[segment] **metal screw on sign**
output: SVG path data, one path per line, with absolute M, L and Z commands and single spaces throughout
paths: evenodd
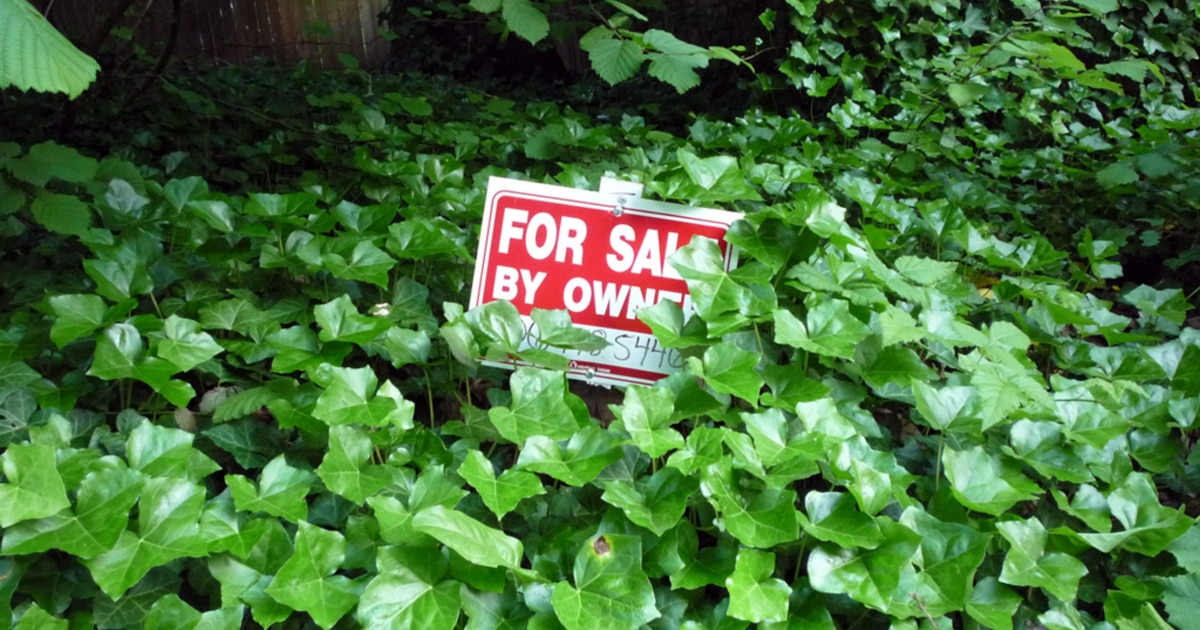
M 590 367 L 585 370 L 585 376 L 587 380 L 593 379 L 595 375 L 595 369 Z
M 618 196 L 617 199 L 617 203 L 614 207 L 612 212 L 615 217 L 619 217 L 623 214 L 624 208 L 623 207 L 627 200 L 625 196 Z

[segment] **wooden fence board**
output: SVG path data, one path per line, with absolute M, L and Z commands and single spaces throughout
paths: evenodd
M 336 68 L 341 66 L 337 56 L 343 53 L 354 55 L 364 67 L 379 67 L 385 62 L 389 48 L 387 40 L 381 36 L 377 21 L 388 0 L 182 0 L 180 7 L 180 36 L 176 46 L 176 55 L 182 58 L 203 57 L 231 63 L 245 62 L 261 57 L 285 63 L 306 59 L 321 67 Z M 50 6 L 49 20 L 73 41 L 81 46 L 95 35 L 93 31 L 124 4 L 122 0 L 31 0 L 35 7 L 44 12 Z M 136 0 L 132 17 L 122 18 L 121 27 L 136 28 L 134 39 L 153 56 L 167 41 L 174 16 L 172 0 Z M 333 33 L 321 34 L 311 26 L 319 22 Z

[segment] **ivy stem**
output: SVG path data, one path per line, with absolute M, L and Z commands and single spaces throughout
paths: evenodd
M 435 413 L 432 388 L 429 370 L 426 366 L 424 372 L 428 407 L 429 411 L 430 425 L 433 426 L 435 422 Z

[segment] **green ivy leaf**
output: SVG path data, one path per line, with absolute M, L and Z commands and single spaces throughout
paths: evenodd
M 364 590 L 356 612 L 357 620 L 366 628 L 427 628 L 431 630 L 451 630 L 457 625 L 462 605 L 461 593 L 465 590 L 458 581 L 441 579 L 445 572 L 444 559 L 438 554 L 435 560 L 423 553 L 396 547 L 381 548 L 378 558 L 379 573 L 369 582 Z
M 1193 525 L 1188 531 L 1176 538 L 1168 544 L 1167 548 L 1175 557 L 1179 565 L 1191 573 L 1200 574 L 1200 525 Z
M 953 102 L 960 108 L 966 106 L 991 93 L 991 86 L 975 83 L 952 83 L 947 86 L 947 92 Z
M 528 470 L 545 474 L 573 486 L 581 486 L 595 479 L 603 469 L 621 459 L 622 453 L 612 435 L 597 427 L 590 425 L 574 433 L 564 446 L 546 436 L 531 436 L 523 445 L 516 466 L 520 470 Z
M 486 506 L 500 519 L 510 512 L 524 499 L 544 494 L 546 490 L 536 475 L 516 470 L 506 470 L 497 477 L 492 464 L 482 453 L 476 450 L 469 450 L 458 470 L 459 475 L 474 487 Z
M 902 572 L 908 567 L 919 545 L 920 536 L 905 526 L 886 519 L 879 519 L 884 542 L 873 549 L 847 549 L 821 544 L 809 554 L 807 568 L 812 588 L 819 592 L 847 595 L 856 601 L 876 610 L 887 612 L 891 600 L 907 600 L 906 594 L 896 597 Z
M 716 391 L 737 396 L 757 408 L 760 391 L 765 383 L 756 369 L 761 357 L 758 353 L 746 351 L 729 342 L 722 342 L 706 349 L 702 359 L 695 357 L 688 357 L 688 364 L 693 374 L 703 379 L 707 385 Z
M 766 552 L 749 549 L 742 549 L 738 551 L 734 573 L 725 580 L 725 585 L 729 592 L 730 601 L 728 613 L 732 617 L 755 623 L 774 622 L 782 622 L 788 617 L 789 597 L 792 592 L 787 583 L 780 579 L 771 577 L 775 567 L 775 555 Z
M 622 429 L 629 433 L 632 443 L 652 458 L 660 457 L 668 452 L 684 446 L 684 440 L 681 434 L 671 428 L 675 394 L 667 388 L 631 385 L 627 388 L 623 404 L 612 406 Z
M 98 338 L 92 366 L 88 369 L 88 374 L 107 380 L 113 380 L 132 377 L 135 367 L 143 357 L 144 347 L 140 332 L 132 325 L 125 323 L 117 323 L 104 330 Z
M 1072 601 L 1076 598 L 1079 581 L 1088 571 L 1084 564 L 1074 556 L 1060 552 L 1045 553 L 1048 536 L 1046 529 L 1037 518 L 1032 517 L 1024 521 L 1004 521 L 996 523 L 997 530 L 1010 544 L 999 579 L 1003 583 L 1015 586 L 1028 586 L 1039 587 L 1063 601 Z
M 739 414 L 746 427 L 747 432 L 753 441 L 755 449 L 764 466 L 772 467 L 778 465 L 801 465 L 815 474 L 817 470 L 815 461 L 826 457 L 825 447 L 811 434 L 804 431 L 802 425 L 797 419 L 788 417 L 781 409 L 771 408 L 755 413 L 744 413 Z
M 636 536 L 609 533 L 596 536 L 588 540 L 576 555 L 573 570 L 574 586 L 566 582 L 559 582 L 554 585 L 552 598 L 553 610 L 559 620 L 567 630 L 582 630 L 600 627 L 609 628 L 638 628 L 661 616 L 656 606 L 653 589 L 641 566 L 642 560 L 641 540 Z
M 77 339 L 90 335 L 104 324 L 107 308 L 105 301 L 99 295 L 87 294 L 72 294 L 70 295 L 57 295 L 49 298 L 49 304 L 56 318 L 50 332 L 50 339 L 60 348 Z
M 158 342 L 156 350 L 158 356 L 173 364 L 180 371 L 187 371 L 223 352 L 223 348 L 207 333 L 201 331 L 201 326 L 198 322 L 171 314 L 164 322 L 163 338 Z
M 393 482 L 392 477 L 384 466 L 369 464 L 373 453 L 373 446 L 370 439 L 361 429 L 351 426 L 335 426 L 330 429 L 328 450 L 316 472 L 328 489 L 359 505 Z
M 474 564 L 486 567 L 505 567 L 519 571 L 523 550 L 522 542 L 483 524 L 467 515 L 436 504 L 418 512 L 413 516 L 412 525 L 414 529 L 433 537 Z
M 575 434 L 579 427 L 574 415 L 565 402 L 566 389 L 564 374 L 557 372 L 525 367 L 519 367 L 510 379 L 510 387 L 513 393 L 513 400 L 510 406 L 492 408 L 489 412 L 489 418 L 505 439 L 519 444 L 534 436 L 539 436 L 554 440 L 565 440 Z
M 853 357 L 855 346 L 871 335 L 870 329 L 850 313 L 848 301 L 834 298 L 817 297 L 815 294 L 805 301 L 808 307 L 805 323 L 801 323 L 790 311 L 783 309 L 775 310 L 774 317 L 776 325 L 775 342 L 784 344 L 818 354 L 849 359 Z
M 505 360 L 510 355 L 518 353 L 525 335 L 525 327 L 515 306 L 504 299 L 487 303 L 474 308 L 466 313 L 467 322 L 486 340 L 489 346 L 489 359 L 494 355 L 499 360 Z
M 914 563 L 920 570 L 917 577 L 925 591 L 921 595 L 925 602 L 925 609 L 929 615 L 938 616 L 964 609 L 968 604 L 968 596 L 972 594 L 975 572 L 984 560 L 991 536 L 983 535 L 968 525 L 943 521 L 915 507 L 908 507 L 901 516 L 900 523 L 921 534 L 919 553 L 914 558 Z
M 226 475 L 226 482 L 230 489 L 237 509 L 241 511 L 259 511 L 297 523 L 307 519 L 308 509 L 306 498 L 312 483 L 316 480 L 316 475 L 310 472 L 295 468 L 287 464 L 285 457 L 281 454 L 274 459 L 263 468 L 257 484 L 240 475 Z
M 32 603 L 25 611 L 19 620 L 12 626 L 13 630 L 67 630 L 69 623 L 66 619 L 59 619 L 44 610 L 36 603 Z
M 381 341 L 381 346 L 385 355 L 396 368 L 411 364 L 425 365 L 428 361 L 432 350 L 432 341 L 428 334 L 422 330 L 414 331 L 393 326 L 387 330 Z
M 734 156 L 723 155 L 701 158 L 684 149 L 678 149 L 677 158 L 691 182 L 703 192 L 698 199 L 705 201 L 726 201 L 745 200 L 762 201 L 761 196 L 747 182 L 745 176 Z M 707 57 L 702 65 L 692 65 L 697 60 L 695 55 L 652 55 L 649 73 L 654 76 L 674 86 L 681 93 L 699 84 L 699 78 L 692 68 L 707 66 Z
M 369 367 L 349 368 L 328 366 L 321 368 L 329 379 L 329 384 L 318 398 L 312 413 L 313 417 L 331 426 L 359 424 L 376 427 L 393 426 L 402 429 L 413 428 L 412 420 L 415 406 L 411 401 L 405 400 L 396 387 L 388 380 L 376 388 L 378 381 L 373 369 Z
M 745 321 L 735 316 L 751 312 L 752 298 L 750 290 L 739 283 L 727 272 L 722 252 L 715 240 L 697 236 L 687 245 L 681 248 L 669 257 L 669 262 L 688 283 L 689 292 L 698 314 L 709 325 L 709 334 L 716 334 L 739 325 Z
M 319 339 L 324 342 L 341 341 L 362 345 L 373 340 L 392 326 L 391 322 L 385 318 L 368 316 L 360 314 L 348 296 L 343 295 L 331 301 L 314 307 L 313 313 L 320 330 Z
M 1002 584 L 995 577 L 985 577 L 975 584 L 965 609 L 971 617 L 983 625 L 994 628 L 1005 627 L 1011 623 L 1022 601 L 1021 597 Z
M 698 483 L 693 477 L 685 476 L 677 468 L 665 467 L 644 480 L 629 482 L 618 480 L 607 483 L 602 497 L 604 501 L 622 510 L 630 521 L 660 536 L 676 526 L 683 514 L 691 497 L 699 487 Z
M 944 386 L 936 390 L 924 382 L 917 381 L 912 383 L 912 387 L 917 409 L 927 424 L 941 431 L 951 430 L 952 426 L 963 417 L 965 411 L 969 411 L 969 403 L 976 394 L 975 388 L 964 386 Z
M 326 629 L 330 628 L 356 605 L 362 588 L 353 581 L 343 576 L 334 574 L 345 558 L 345 539 L 339 532 L 327 530 L 301 521 L 296 536 L 294 553 L 279 569 L 265 592 L 277 601 L 296 610 L 307 612 L 319 626 Z
M 944 262 L 916 256 L 900 256 L 894 263 L 896 269 L 902 276 L 919 284 L 927 286 L 933 286 L 954 277 L 957 269 L 957 264 L 953 262 Z
M 372 242 L 363 240 L 357 243 L 347 258 L 332 252 L 321 255 L 321 264 L 336 277 L 350 280 L 367 282 L 385 290 L 389 284 L 389 271 L 396 265 L 396 261 Z
M 795 491 L 767 488 L 747 499 L 739 492 L 714 492 L 714 499 L 726 529 L 747 547 L 767 548 L 794 540 L 798 537 L 800 528 L 798 515 L 795 505 L 797 497 Z
M 233 331 L 247 336 L 256 342 L 262 341 L 267 335 L 280 329 L 280 324 L 267 312 L 258 308 L 245 299 L 233 299 L 212 303 L 202 308 L 199 313 L 201 325 L 206 329 L 213 329 Z
M 0 457 L 3 461 L 2 466 L 7 483 L 0 483 L 0 527 L 5 528 L 30 519 L 38 519 L 51 516 L 70 506 L 62 478 L 56 466 L 54 446 L 35 444 L 9 445 Z
M 285 439 L 283 434 L 275 425 L 261 421 L 251 417 L 241 417 L 237 420 L 224 423 L 203 431 L 203 435 L 212 440 L 218 447 L 232 455 L 239 465 L 248 469 L 260 468 L 269 463 L 272 458 L 284 450 Z M 256 411 L 267 403 L 272 402 L 277 394 L 263 388 L 272 399 L 252 406 L 251 412 Z M 214 415 L 214 421 L 223 421 L 216 416 L 229 407 L 218 407 L 218 414 Z M 248 414 L 235 414 L 243 416 Z
M 389 236 L 386 245 L 391 252 L 401 259 L 421 260 L 439 256 L 456 255 L 467 256 L 465 249 L 452 237 L 460 230 L 458 226 L 442 218 L 413 217 L 400 223 L 390 225 L 388 229 Z M 432 107 L 425 102 L 424 106 L 432 114 Z M 421 102 L 417 101 L 411 104 L 416 108 Z
M 120 467 L 89 472 L 82 480 L 76 494 L 76 503 L 73 510 L 63 510 L 45 518 L 21 521 L 5 530 L 2 549 L 5 554 L 33 554 L 56 548 L 83 559 L 92 558 L 112 548 L 127 525 L 130 509 L 137 500 L 142 484 L 142 476 L 131 470 Z
M 1200 580 L 1200 575 L 1192 573 L 1164 578 L 1158 578 L 1158 582 L 1163 585 L 1164 589 L 1162 600 L 1169 618 L 1175 627 L 1185 627 L 1200 614 Z
M 946 476 L 950 480 L 955 497 L 964 505 L 972 509 L 996 516 L 1005 512 L 1018 502 L 1033 499 L 1042 489 L 1023 475 L 1014 463 L 997 455 L 985 452 L 982 447 L 976 446 L 964 451 L 946 449 L 943 454 L 942 461 Z
M 531 311 L 531 316 L 537 327 L 536 332 L 537 338 L 543 343 L 558 348 L 585 351 L 596 351 L 607 347 L 609 342 L 602 337 L 587 330 L 574 326 L 568 312 L 564 309 L 550 310 L 535 308 Z M 667 301 L 662 303 L 675 303 Z
M 807 516 L 801 514 L 801 522 L 806 533 L 820 540 L 833 543 L 847 549 L 861 547 L 870 549 L 876 547 L 883 542 L 883 536 L 879 526 L 872 517 L 859 511 L 854 497 L 844 492 L 822 492 L 812 491 L 805 496 L 805 508 Z
M 1081 532 L 1078 536 L 1100 551 L 1107 553 L 1118 547 L 1136 553 L 1151 557 L 1157 556 L 1173 542 L 1193 527 L 1195 521 L 1183 513 L 1182 509 L 1173 510 L 1159 504 L 1157 488 L 1146 473 L 1134 473 L 1126 476 L 1123 482 L 1108 495 L 1107 502 L 1112 515 L 1123 527 L 1122 531 L 1095 533 Z
M 199 532 L 198 522 L 204 503 L 204 488 L 185 479 L 159 478 L 146 479 L 138 503 L 137 533 L 123 529 L 115 546 L 104 553 L 84 562 L 98 585 L 110 598 L 119 598 L 153 568 L 182 557 L 198 557 L 206 553 L 206 546 Z

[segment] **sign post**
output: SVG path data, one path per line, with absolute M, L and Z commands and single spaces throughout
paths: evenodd
M 531 311 L 535 308 L 567 310 L 574 324 L 608 340 L 609 346 L 599 351 L 562 351 L 571 362 L 570 376 L 603 385 L 649 384 L 682 368 L 683 361 L 677 350 L 662 347 L 645 324 L 636 318 L 637 310 L 668 299 L 681 305 L 686 317 L 693 311 L 687 286 L 667 261 L 670 255 L 699 235 L 716 241 L 724 254 L 727 271 L 736 263 L 736 251 L 725 242 L 725 233 L 740 214 L 719 210 L 690 207 L 641 199 L 638 188 L 622 188 L 607 181 L 605 188 L 628 192 L 594 192 L 494 177 L 490 178 L 470 302 L 471 308 L 496 300 L 508 300 L 516 307 L 527 327 L 526 344 L 533 346 Z

